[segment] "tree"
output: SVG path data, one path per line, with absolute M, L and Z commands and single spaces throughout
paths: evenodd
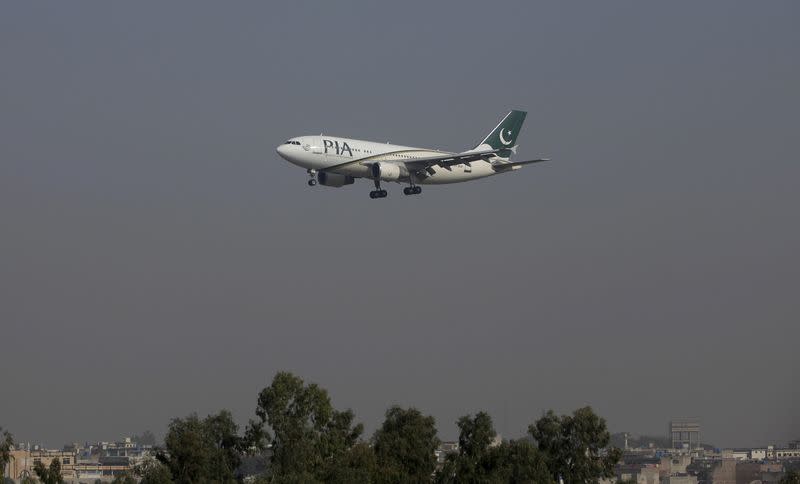
M 328 467 L 325 475 L 323 481 L 329 484 L 369 484 L 374 482 L 378 473 L 378 465 L 376 456 L 372 448 L 367 443 L 361 442 L 356 444 L 345 452 L 334 464 Z
M 490 415 L 480 411 L 474 418 L 468 415 L 460 418 L 457 422 L 459 429 L 459 450 L 457 454 L 448 455 L 442 468 L 437 474 L 436 479 L 437 483 L 525 483 L 548 484 L 553 482 L 542 454 L 530 442 L 522 441 L 503 442 L 498 445 L 492 445 L 496 435 Z
M 574 411 L 572 415 L 558 416 L 551 410 L 529 427 L 528 431 L 543 454 L 550 472 L 556 481 L 560 476 L 567 484 L 596 482 L 601 478 L 610 478 L 614 476 L 614 467 L 621 457 L 621 451 L 617 448 L 612 448 L 603 452 L 611 439 L 604 419 L 595 414 L 589 406 Z
M 459 451 L 460 455 L 458 472 L 469 480 L 478 479 L 487 473 L 483 461 L 489 451 L 491 445 L 497 434 L 493 426 L 491 418 L 486 412 L 478 412 L 474 418 L 468 415 L 460 418 L 457 422 L 459 430 Z
M 784 474 L 780 481 L 780 484 L 800 484 L 800 472 L 795 470 L 791 470 Z
M 461 417 L 457 422 L 459 430 L 459 450 L 463 455 L 471 458 L 476 461 L 482 458 L 486 454 L 497 435 L 493 425 L 491 417 L 485 412 L 478 412 L 473 419 L 470 415 Z
M 456 423 L 459 429 L 459 446 L 458 453 L 451 454 L 446 457 L 445 464 L 437 475 L 437 482 L 481 482 L 487 479 L 493 469 L 487 467 L 486 457 L 493 441 L 496 437 L 496 432 L 493 426 L 491 418 L 486 412 L 478 412 L 474 418 L 469 415 L 459 418 Z
M 356 443 L 363 430 L 362 424 L 353 425 L 354 415 L 351 410 L 338 411 L 333 408 L 327 391 L 315 384 L 305 384 L 303 380 L 287 372 L 278 372 L 271 384 L 260 392 L 256 412 L 260 422 L 251 424 L 252 434 L 269 439 L 269 434 L 262 428 L 267 424 L 274 434 L 271 440 L 271 475 L 274 482 L 295 482 L 313 480 L 321 480 Z
M 487 467 L 491 469 L 488 482 L 497 483 L 517 483 L 550 484 L 555 482 L 550 473 L 545 459 L 541 452 L 530 442 L 526 440 L 517 440 L 503 443 L 499 446 L 491 449 L 487 457 L 489 463 Z
M 214 415 L 210 415 L 201 421 L 195 413 L 183 419 L 177 418 L 171 421 L 165 440 L 166 452 L 158 453 L 158 459 L 168 467 L 175 482 L 184 483 L 211 481 L 222 483 L 235 482 L 234 471 L 241 461 L 240 454 L 247 445 L 238 435 L 238 427 L 233 420 L 231 413 L 225 409 Z
M 398 406 L 392 406 L 386 413 L 385 419 L 382 425 L 375 433 L 373 439 L 373 447 L 380 470 L 379 481 L 390 482 L 419 482 L 428 481 L 436 466 L 435 451 L 440 443 L 435 426 L 435 419 L 431 416 L 423 416 L 421 412 L 414 408 L 404 409 Z
M 36 461 L 34 467 L 34 471 L 38 477 L 42 484 L 59 484 L 63 483 L 63 478 L 61 474 L 61 464 L 59 458 L 54 458 L 50 463 L 49 468 L 45 468 L 41 461 Z
M 136 470 L 136 474 L 141 478 L 140 484 L 172 484 L 173 482 L 171 472 L 167 466 L 157 460 L 148 457 Z
M 0 476 L 4 475 L 6 467 L 10 461 L 11 457 L 10 453 L 12 449 L 14 444 L 12 435 L 8 431 L 4 430 L 0 426 Z
M 116 475 L 112 481 L 112 484 L 136 484 L 136 480 L 132 476 L 127 473 L 123 473 Z

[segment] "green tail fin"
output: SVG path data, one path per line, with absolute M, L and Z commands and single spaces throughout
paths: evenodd
M 483 145 L 487 145 L 494 149 L 499 149 L 508 148 L 509 150 L 506 156 L 510 155 L 511 149 L 516 146 L 516 141 L 521 129 L 527 114 L 525 111 L 511 110 L 499 123 L 475 148 L 476 149 Z M 500 156 L 503 156 L 501 152 Z

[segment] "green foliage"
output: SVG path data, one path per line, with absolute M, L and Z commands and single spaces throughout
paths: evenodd
M 191 483 L 209 481 L 224 483 L 236 482 L 233 473 L 241 460 L 240 453 L 246 444 L 238 435 L 238 428 L 229 412 L 224 410 L 215 415 L 210 415 L 201 421 L 195 413 L 183 419 L 177 418 L 171 421 L 165 440 L 166 453 L 159 454 L 159 460 L 168 467 L 175 482 L 182 483 Z
M 327 391 L 315 384 L 305 384 L 303 380 L 287 372 L 278 372 L 271 384 L 260 392 L 256 411 L 261 423 L 251 425 L 252 433 L 259 438 L 269 435 L 262 429 L 266 423 L 272 429 L 271 482 L 304 482 L 324 480 L 325 476 L 332 473 L 356 442 L 363 431 L 362 424 L 353 425 L 354 415 L 351 410 L 338 411 L 333 408 Z
M 10 461 L 10 455 L 11 449 L 14 445 L 13 441 L 13 437 L 8 431 L 4 430 L 0 426 L 0 476 L 5 474 L 5 468 Z
M 28 476 L 21 478 L 20 484 L 39 484 L 37 480 L 34 478 Z
M 378 477 L 379 482 L 422 482 L 430 479 L 436 465 L 435 451 L 440 443 L 435 426 L 435 419 L 431 416 L 423 416 L 420 411 L 414 408 L 404 409 L 398 406 L 392 406 L 386 413 L 386 417 L 382 425 L 376 432 L 373 438 L 373 446 L 380 471 Z
M 459 429 L 459 454 L 451 454 L 446 457 L 446 463 L 436 477 L 439 482 L 485 482 L 492 470 L 488 465 L 486 458 L 493 440 L 497 437 L 493 426 L 491 418 L 486 412 L 479 412 L 474 418 L 468 415 L 460 418 L 456 422 Z
M 604 455 L 601 451 L 609 444 L 610 436 L 604 419 L 596 415 L 589 406 L 577 410 L 571 415 L 556 416 L 551 410 L 529 427 L 528 431 L 544 455 L 550 474 L 557 480 L 560 475 L 566 484 L 581 483 L 595 483 L 601 478 L 609 478 L 614 476 L 614 467 L 621 457 L 621 451 L 616 448 L 609 449 Z
M 327 469 L 323 481 L 330 484 L 368 484 L 374 482 L 379 470 L 376 456 L 372 448 L 367 443 L 359 442 L 349 449 Z
M 488 455 L 488 468 L 492 470 L 489 482 L 531 483 L 540 484 L 550 484 L 554 482 L 543 455 L 533 444 L 526 440 L 516 440 L 508 443 L 504 443 L 497 447 L 491 449 Z
M 317 480 L 315 476 L 308 472 L 298 472 L 300 473 L 278 475 L 266 476 L 256 481 L 256 484 L 325 484 L 321 481 Z
M 41 461 L 36 461 L 34 467 L 34 471 L 38 477 L 42 484 L 59 484 L 63 483 L 63 478 L 61 474 L 61 464 L 59 458 L 54 458 L 51 462 L 48 468 L 45 468 Z
M 800 484 L 800 471 L 792 470 L 785 473 L 780 482 L 780 484 Z
M 146 459 L 142 465 L 137 468 L 137 474 L 141 479 L 139 484 L 172 484 L 173 482 L 170 470 L 166 465 L 156 460 L 150 459 Z
M 494 429 L 491 417 L 485 412 L 478 412 L 473 419 L 470 415 L 461 417 L 457 422 L 459 430 L 459 449 L 462 455 L 476 462 L 482 458 L 488 451 L 493 441 L 497 435 Z
M 545 461 L 537 448 L 527 441 L 504 442 L 498 445 L 491 446 L 496 435 L 490 416 L 484 412 L 479 412 L 475 417 L 467 416 L 461 417 L 457 422 L 459 429 L 459 453 L 448 455 L 445 463 L 436 476 L 437 483 L 528 483 L 547 484 L 553 482 Z
M 112 484 L 136 484 L 136 480 L 132 476 L 127 473 L 123 473 L 116 475 L 112 481 Z

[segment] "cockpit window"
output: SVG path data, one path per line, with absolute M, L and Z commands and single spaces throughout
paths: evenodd
M 302 144 L 298 141 L 288 140 L 290 141 L 286 141 L 284 144 L 298 145 L 298 146 Z

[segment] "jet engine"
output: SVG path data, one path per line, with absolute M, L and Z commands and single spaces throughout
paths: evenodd
M 394 163 L 376 162 L 371 167 L 372 175 L 373 179 L 379 179 L 385 181 L 397 181 L 403 176 L 407 176 L 407 173 L 404 167 Z
M 317 177 L 320 184 L 325 186 L 332 187 L 341 187 L 345 185 L 353 184 L 355 179 L 351 176 L 343 175 L 334 173 L 320 172 Z

